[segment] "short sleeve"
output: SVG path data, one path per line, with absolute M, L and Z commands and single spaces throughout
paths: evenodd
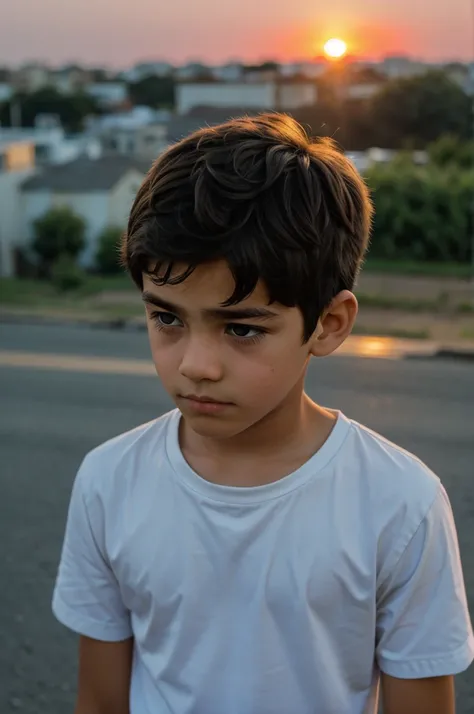
M 467 602 L 454 519 L 447 494 L 440 484 L 436 499 L 378 592 L 377 616 L 376 657 L 380 670 L 391 676 L 403 679 L 413 679 L 457 674 L 468 668 L 474 658 L 474 640 Z
M 102 641 L 120 641 L 132 637 L 132 632 L 129 613 L 123 604 L 118 583 L 107 561 L 104 544 L 104 536 L 103 509 L 98 501 L 98 496 L 90 493 L 94 466 L 88 464 L 88 457 L 86 457 L 75 479 L 69 507 L 66 529 L 57 579 L 54 591 L 52 608 L 55 616 L 65 626 L 82 635 Z

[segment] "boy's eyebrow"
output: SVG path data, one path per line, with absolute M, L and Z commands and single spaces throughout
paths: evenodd
M 278 317 L 278 313 L 262 307 L 236 308 L 231 307 L 227 308 L 217 308 L 207 309 L 203 311 L 207 316 L 222 319 L 233 319 L 237 320 L 244 319 L 266 319 Z M 148 291 L 142 292 L 142 300 L 146 303 L 153 305 L 174 314 L 181 314 L 185 315 L 186 311 L 178 306 L 159 297 Z

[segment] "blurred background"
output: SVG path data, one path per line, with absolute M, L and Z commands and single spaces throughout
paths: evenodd
M 474 613 L 474 471 L 474 4 L 469 0 L 424 0 L 381 3 L 377 0 L 336 0 L 327 7 L 307 0 L 275 1 L 267 9 L 247 0 L 234 4 L 178 0 L 160 8 L 150 0 L 129 3 L 98 0 L 87 7 L 77 2 L 23 0 L 2 8 L 0 19 L 0 440 L 1 455 L 0 542 L 0 713 L 57 714 L 73 710 L 77 639 L 54 622 L 49 610 L 72 482 L 84 452 L 110 437 L 160 414 L 172 406 L 152 372 L 139 297 L 117 262 L 117 245 L 135 195 L 149 166 L 167 147 L 197 128 L 243 114 L 283 110 L 298 119 L 313 136 L 332 136 L 370 184 L 376 209 L 372 246 L 357 287 L 361 311 L 354 334 L 334 359 L 314 363 L 308 375 L 308 392 L 321 403 L 338 408 L 414 452 L 439 474 L 451 497 L 457 522 L 470 606 Z M 474 712 L 474 676 L 471 671 L 458 677 L 458 713 Z

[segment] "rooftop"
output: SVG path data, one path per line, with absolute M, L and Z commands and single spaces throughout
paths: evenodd
M 51 190 L 64 193 L 104 191 L 111 190 L 127 172 L 134 169 L 144 175 L 151 165 L 147 162 L 121 155 L 111 155 L 95 159 L 81 157 L 73 161 L 59 165 L 47 166 L 38 174 L 23 183 L 22 190 L 27 192 L 42 190 Z

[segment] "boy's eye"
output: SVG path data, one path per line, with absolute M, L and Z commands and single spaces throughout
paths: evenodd
M 232 324 L 227 326 L 227 332 L 232 336 L 243 338 L 250 338 L 255 337 L 261 334 L 262 330 L 254 327 L 243 324 Z
M 155 312 L 151 314 L 152 319 L 158 324 L 158 326 L 169 327 L 182 326 L 181 320 L 171 313 L 163 312 Z

